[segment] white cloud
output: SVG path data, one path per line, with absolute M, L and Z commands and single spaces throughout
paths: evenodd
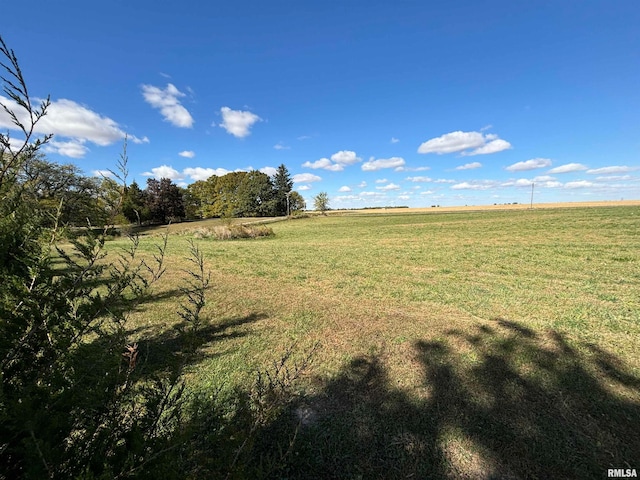
M 310 185 L 302 185 L 298 187 L 299 192 L 300 191 L 307 191 L 311 189 L 313 187 Z
M 190 151 L 186 150 L 178 153 L 179 156 L 187 158 L 193 158 L 195 157 L 195 153 L 194 151 Z
M 185 176 L 170 166 L 162 165 L 163 166 L 151 168 L 151 172 L 145 172 L 141 175 L 153 177 L 157 179 L 166 178 L 173 180 L 182 180 Z
M 533 182 L 531 180 L 527 179 L 519 179 L 514 182 L 514 186 L 519 187 L 527 187 L 531 186 Z
M 640 169 L 640 167 L 620 166 L 611 166 L 607 167 L 604 167 L 596 169 L 590 169 L 585 172 L 588 174 L 612 174 L 627 173 L 635 171 Z
M 184 175 L 188 176 L 195 181 L 203 180 L 207 179 L 213 175 L 220 176 L 226 175 L 230 171 L 220 168 L 216 169 L 210 168 L 196 167 L 192 168 L 191 167 L 183 169 L 183 173 Z
M 186 95 L 181 92 L 172 84 L 168 83 L 165 89 L 150 85 L 142 85 L 142 93 L 145 101 L 154 108 L 159 109 L 165 120 L 175 126 L 183 128 L 191 128 L 194 122 L 193 118 L 186 108 L 180 103 L 179 98 Z
M 259 171 L 266 174 L 271 177 L 272 177 L 277 173 L 277 169 L 273 167 L 268 167 L 268 166 L 260 169 Z
M 309 173 L 303 173 L 299 174 L 293 175 L 292 179 L 294 183 L 309 183 L 318 181 L 322 180 L 322 178 L 316 175 Z
M 385 193 L 373 191 L 364 191 L 359 193 L 360 196 L 369 197 L 381 197 L 386 195 Z
M 114 173 L 109 170 L 107 170 L 101 169 L 103 170 L 94 170 L 92 171 L 92 175 L 96 177 L 112 177 Z
M 465 170 L 474 169 L 482 167 L 482 164 L 479 162 L 471 162 L 473 163 L 468 163 L 457 167 L 454 169 L 459 170 Z
M 289 150 L 291 147 L 285 145 L 281 142 L 279 142 L 273 146 L 274 149 L 279 150 Z
M 367 185 L 366 181 L 362 181 L 358 186 L 360 188 L 365 188 Z
M 345 166 L 351 165 L 362 161 L 362 158 L 358 157 L 354 151 L 342 150 L 344 151 L 339 151 L 331 155 L 330 159 L 326 158 L 322 158 L 313 162 L 306 161 L 302 166 L 307 168 L 318 169 L 323 169 L 331 171 L 343 171 Z
M 419 167 L 411 167 L 402 166 L 395 168 L 396 173 L 397 172 L 409 172 L 426 171 L 431 169 L 431 168 L 427 166 Z
M 89 150 L 85 145 L 85 139 L 79 139 L 81 140 L 58 141 L 52 140 L 44 146 L 44 152 L 55 153 L 72 158 L 83 158 Z
M 259 116 L 249 111 L 233 110 L 225 105 L 220 110 L 223 120 L 223 121 L 219 126 L 225 129 L 230 134 L 238 138 L 243 138 L 249 135 L 251 127 L 257 122 L 262 120 Z
M 403 200 L 407 200 L 411 199 L 411 196 L 407 195 L 400 195 L 396 198 Z
M 375 171 L 386 168 L 391 168 L 400 167 L 405 164 L 405 160 L 400 157 L 392 157 L 388 159 L 374 159 L 372 156 L 369 161 L 362 164 L 362 171 Z
M 564 187 L 570 189 L 589 188 L 595 186 L 595 184 L 591 182 L 582 180 L 583 181 L 578 181 L 568 182 L 564 184 Z
M 504 140 L 500 139 L 494 134 L 484 134 L 480 132 L 469 132 L 455 131 L 429 140 L 421 144 L 418 149 L 418 153 L 426 154 L 430 153 L 443 154 L 460 152 L 468 156 L 494 153 L 512 148 L 510 143 Z M 468 153 L 464 151 L 474 149 Z
M 358 157 L 354 151 L 343 150 L 335 153 L 331 156 L 331 160 L 339 164 L 344 165 L 351 165 L 362 161 L 362 158 Z
M 629 175 L 605 175 L 607 176 L 602 176 L 596 177 L 595 181 L 621 181 L 636 180 L 639 178 Z
M 47 151 L 74 158 L 81 158 L 90 150 L 84 143 L 89 142 L 99 146 L 108 146 L 127 137 L 134 143 L 148 143 L 149 139 L 145 136 L 141 139 L 125 132 L 118 123 L 108 117 L 99 114 L 71 100 L 61 99 L 56 101 L 52 101 L 45 116 L 36 124 L 34 131 L 36 135 L 54 134 L 55 138 L 47 147 Z M 29 121 L 26 112 L 12 100 L 0 95 L 0 102 L 17 115 L 19 121 L 26 125 Z M 16 130 L 11 118 L 4 110 L 0 108 L 0 128 Z M 33 99 L 38 103 L 38 99 Z
M 548 173 L 552 174 L 567 173 L 587 170 L 587 167 L 585 165 L 578 163 L 570 163 L 568 164 L 562 165 L 554 168 L 548 171 Z
M 534 169 L 547 167 L 551 166 L 552 162 L 550 159 L 544 158 L 535 158 L 529 160 L 518 162 L 507 167 L 506 168 L 507 171 L 515 172 L 518 171 L 526 171 Z
M 420 195 L 430 195 L 434 194 L 434 191 L 429 190 L 427 191 L 420 192 Z
M 375 180 L 375 183 L 380 184 L 387 183 L 389 180 L 385 178 L 381 179 L 379 179 Z
M 399 190 L 401 188 L 400 186 L 393 183 L 390 183 L 387 185 L 376 187 L 376 189 L 383 191 Z
M 462 156 L 471 156 L 478 155 L 491 154 L 506 150 L 513 148 L 510 143 L 504 140 L 500 139 L 496 139 L 491 141 L 485 145 L 467 153 L 462 151 Z
M 390 141 L 393 145 L 394 144 L 399 142 L 399 139 L 394 137 L 392 137 Z
M 485 190 L 496 187 L 496 182 L 488 180 L 482 180 L 484 181 L 465 182 L 459 183 L 451 186 L 451 189 L 456 190 L 466 190 L 464 189 L 473 190 Z
M 322 158 L 314 162 L 310 162 L 308 161 L 301 165 L 306 168 L 319 169 L 323 169 L 331 171 L 342 171 L 345 167 L 343 165 L 331 162 L 328 158 Z
M 307 140 L 312 138 L 311 136 L 307 135 L 302 135 L 297 137 L 297 140 L 302 141 Z
M 543 176 L 537 176 L 532 179 L 536 182 L 545 182 L 552 181 L 556 180 L 555 177 L 550 176 L 546 175 L 541 175 Z
M 346 186 L 341 186 L 338 191 L 341 192 L 350 192 L 352 191 L 350 187 Z
M 456 183 L 456 181 L 455 180 L 445 179 L 438 179 L 433 181 L 436 183 Z
M 411 177 L 407 177 L 406 180 L 413 182 L 431 182 L 432 180 L 432 178 L 425 176 L 415 176 Z

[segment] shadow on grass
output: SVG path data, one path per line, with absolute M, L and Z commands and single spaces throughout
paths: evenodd
M 591 345 L 571 346 L 559 331 L 539 334 L 514 322 L 498 319 L 471 332 L 450 331 L 443 341 L 416 341 L 414 363 L 421 369 L 422 382 L 418 389 L 410 394 L 396 387 L 380 357 L 356 358 L 333 380 L 325 384 L 320 393 L 300 403 L 289 421 L 301 423 L 296 450 L 280 474 L 289 478 L 601 478 L 606 477 L 608 468 L 640 468 L 640 379 L 628 372 L 616 356 Z
M 144 373 L 154 372 L 160 369 L 165 369 L 173 364 L 194 365 L 207 358 L 212 358 L 218 354 L 207 353 L 205 347 L 214 343 L 230 339 L 245 337 L 249 332 L 246 325 L 268 318 L 266 314 L 260 313 L 254 313 L 246 316 L 230 318 L 206 324 L 200 327 L 194 336 L 180 331 L 188 329 L 186 325 L 180 324 L 171 329 L 154 336 L 144 336 L 139 345 L 142 356 L 140 365 Z

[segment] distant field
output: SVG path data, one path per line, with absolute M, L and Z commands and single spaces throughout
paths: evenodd
M 285 470 L 289 478 L 428 478 L 603 478 L 608 468 L 640 465 L 640 403 L 640 201 L 556 209 L 553 205 L 483 207 L 482 211 L 437 208 L 421 211 L 402 209 L 356 211 L 272 223 L 275 237 L 255 240 L 220 241 L 196 240 L 213 275 L 206 314 L 216 328 L 188 379 L 192 390 L 226 389 L 249 382 L 253 371 L 276 359 L 291 344 L 299 358 L 320 341 L 312 366 L 299 386 L 305 393 L 298 410 L 306 412 L 294 455 Z M 156 291 L 159 297 L 134 316 L 132 326 L 142 343 L 150 335 L 170 334 L 178 319 L 179 290 L 190 227 L 203 222 L 171 226 L 167 257 L 169 270 Z M 150 253 L 158 230 L 149 230 L 142 240 L 141 251 Z M 125 244 L 124 238 L 109 243 L 109 249 Z
M 577 202 L 549 203 L 534 203 L 532 207 L 530 203 L 506 204 L 484 205 L 472 205 L 445 207 L 402 208 L 375 208 L 356 210 L 336 210 L 332 212 L 347 213 L 372 213 L 376 214 L 385 213 L 391 213 L 395 211 L 402 211 L 416 213 L 425 213 L 467 211 L 510 210 L 535 209 L 579 208 L 592 207 L 631 206 L 640 206 L 640 200 L 622 200 L 618 201 Z

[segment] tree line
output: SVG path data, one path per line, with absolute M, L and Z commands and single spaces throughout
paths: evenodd
M 273 177 L 255 170 L 249 171 L 230 172 L 222 176 L 213 175 L 205 180 L 200 180 L 183 188 L 176 185 L 169 179 L 163 178 L 159 180 L 153 178 L 147 179 L 147 188 L 142 191 L 136 182 L 126 187 L 123 208 L 123 214 L 129 222 L 140 224 L 144 222 L 161 223 L 185 219 L 199 219 L 219 217 L 257 217 L 284 216 L 306 208 L 305 201 L 299 193 L 293 191 L 293 182 L 286 166 L 281 164 Z
M 43 223 L 50 226 L 56 221 L 63 225 L 78 226 L 103 226 L 107 220 L 113 218 L 113 212 L 119 211 L 119 223 L 154 224 L 165 224 L 171 222 L 218 217 L 261 217 L 289 215 L 306 208 L 303 196 L 292 190 L 293 183 L 285 165 L 280 165 L 273 177 L 258 171 L 232 172 L 222 176 L 213 175 L 206 180 L 200 180 L 184 188 L 177 185 L 169 178 L 148 178 L 144 190 L 134 181 L 125 188 L 122 196 L 122 185 L 110 177 L 85 177 L 77 166 L 70 164 L 60 164 L 47 160 L 45 156 L 39 153 L 23 160 L 23 167 L 15 181 L 20 185 L 23 199 L 30 204 L 33 211 L 41 212 Z

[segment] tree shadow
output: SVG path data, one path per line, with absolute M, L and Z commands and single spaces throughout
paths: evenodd
M 408 392 L 397 387 L 379 356 L 357 357 L 335 378 L 319 386 L 321 392 L 298 403 L 288 421 L 300 425 L 297 448 L 280 474 L 292 478 L 604 478 L 608 468 L 639 468 L 640 450 L 640 379 L 628 371 L 620 358 L 593 345 L 570 343 L 560 331 L 538 333 L 513 321 L 498 319 L 467 332 L 450 331 L 442 341 L 416 341 L 413 348 L 422 379 L 416 391 Z
M 221 354 L 210 352 L 207 347 L 224 340 L 243 337 L 251 333 L 247 326 L 268 317 L 263 313 L 253 313 L 246 316 L 229 318 L 218 321 L 206 323 L 193 332 L 186 332 L 188 326 L 182 323 L 166 330 L 158 331 L 153 327 L 140 327 L 127 331 L 127 338 L 139 339 L 135 342 L 135 358 L 131 360 L 121 342 L 122 336 L 116 333 L 112 335 L 101 335 L 90 342 L 80 345 L 74 355 L 76 365 L 86 365 L 86 368 L 77 368 L 78 373 L 85 369 L 84 375 L 96 370 L 96 361 L 121 362 L 120 370 L 130 369 L 135 371 L 135 377 L 138 381 L 159 376 L 165 377 L 176 374 L 209 358 L 213 358 Z M 109 371 L 105 364 L 104 371 Z

